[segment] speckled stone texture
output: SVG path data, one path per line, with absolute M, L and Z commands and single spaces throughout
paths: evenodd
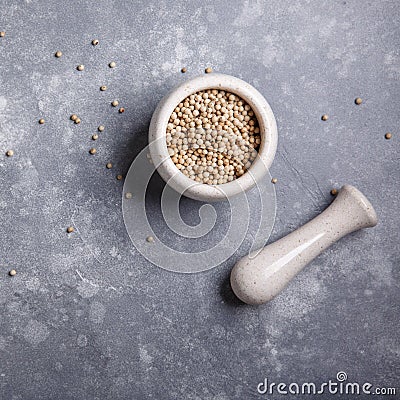
M 322 382 L 335 378 L 337 371 L 346 371 L 350 381 L 368 381 L 379 387 L 399 386 L 399 336 L 399 177 L 400 5 L 398 1 L 227 1 L 199 2 L 141 1 L 0 1 L 0 29 L 7 33 L 0 41 L 0 272 L 0 399 L 203 399 L 212 400 L 271 398 L 257 394 L 257 384 L 266 377 L 275 382 Z M 172 274 L 148 263 L 132 246 L 123 224 L 121 206 L 122 182 L 115 180 L 116 173 L 125 173 L 138 151 L 146 145 L 148 124 L 156 104 L 173 85 L 203 72 L 206 65 L 248 81 L 264 94 L 275 113 L 279 131 L 279 147 L 271 172 L 277 179 L 277 218 L 271 240 L 276 240 L 315 216 L 331 202 L 330 189 L 348 183 L 360 188 L 372 202 L 381 221 L 375 228 L 353 234 L 340 241 L 313 262 L 273 302 L 261 307 L 244 306 L 235 298 L 229 286 L 229 273 L 240 253 L 221 266 L 204 273 L 189 275 Z M 100 123 L 107 127 L 96 143 L 89 139 Z M 116 98 L 126 110 L 122 115 L 109 103 Z M 75 126 L 68 118 L 75 112 L 83 121 Z M 197 214 L 197 204 L 188 201 L 186 210 Z M 77 232 L 67 235 L 65 227 L 74 225 Z M 365 101 L 358 107 L 353 102 L 358 95 Z M 94 144 L 98 151 L 94 157 L 87 152 Z M 15 150 L 12 159 L 4 156 L 7 149 Z M 6 275 L 12 267 L 18 272 L 14 278 Z M 383 137 L 387 131 L 394 133 L 391 141 Z M 115 167 L 109 171 L 104 165 L 111 160 Z M 96 48 L 90 44 L 95 37 L 101 42 Z M 76 71 L 77 64 L 85 64 L 85 71 Z M 323 113 L 329 114 L 329 121 L 320 121 Z M 108 67 L 110 60 L 117 63 L 115 70 Z M 107 85 L 109 90 L 100 93 L 99 86 Z M 61 49 L 63 58 L 53 57 Z

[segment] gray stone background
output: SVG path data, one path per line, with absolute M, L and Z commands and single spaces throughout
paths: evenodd
M 258 395 L 255 388 L 266 377 L 275 382 L 325 382 L 344 370 L 351 381 L 370 382 L 379 387 L 399 386 L 399 160 L 400 2 L 392 1 L 185 1 L 72 1 L 0 0 L 0 29 L 7 33 L 0 41 L 0 237 L 0 399 L 224 399 L 280 398 Z M 279 131 L 279 149 L 270 173 L 277 177 L 277 217 L 271 240 L 276 240 L 318 214 L 331 202 L 330 189 L 349 182 L 364 191 L 375 206 L 380 219 L 378 227 L 349 235 L 320 256 L 272 303 L 259 307 L 245 306 L 235 299 L 228 285 L 229 271 L 244 251 L 240 251 L 222 266 L 203 273 L 188 275 L 173 274 L 150 264 L 137 252 L 128 237 L 122 219 L 121 202 L 122 182 L 115 180 L 116 173 L 126 173 L 137 152 L 146 145 L 149 120 L 158 101 L 172 86 L 204 71 L 205 66 L 247 80 L 265 95 L 276 115 Z M 107 127 L 95 144 L 98 154 L 90 157 L 91 137 L 100 123 Z M 121 115 L 109 103 L 118 98 L 127 111 Z M 185 212 L 197 216 L 198 204 L 187 201 Z M 73 125 L 68 117 L 75 112 L 83 119 L 81 125 Z M 357 95 L 365 100 L 360 107 L 353 104 Z M 77 230 L 69 236 L 65 230 L 71 223 Z M 15 150 L 12 159 L 4 156 L 7 149 Z M 53 56 L 58 49 L 65 54 L 59 60 Z M 89 43 L 96 37 L 101 43 L 95 48 Z M 329 122 L 319 119 L 324 112 L 330 115 Z M 7 275 L 11 268 L 18 270 L 15 278 Z M 108 92 L 99 92 L 99 85 L 108 85 Z M 109 160 L 115 165 L 110 171 L 104 167 Z M 387 131 L 394 133 L 390 141 L 383 137 Z M 77 64 L 85 64 L 85 71 L 76 71 Z M 115 69 L 107 68 L 110 61 L 118 63 Z M 44 125 L 37 124 L 40 117 L 47 119 Z

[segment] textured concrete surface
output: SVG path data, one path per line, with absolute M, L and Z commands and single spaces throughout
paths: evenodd
M 400 6 L 398 1 L 215 1 L 211 2 L 125 1 L 0 1 L 0 29 L 7 33 L 0 41 L 0 238 L 0 399 L 231 399 L 280 398 L 257 395 L 257 384 L 267 377 L 274 382 L 325 382 L 345 370 L 349 381 L 368 381 L 379 387 L 399 386 L 399 175 Z M 126 172 L 136 153 L 145 146 L 147 126 L 157 102 L 174 84 L 203 72 L 206 66 L 247 80 L 264 94 L 275 112 L 279 129 L 279 149 L 271 171 L 279 180 L 276 187 L 278 204 L 277 218 L 271 240 L 277 239 L 312 218 L 331 202 L 330 189 L 349 182 L 364 191 L 375 206 L 381 222 L 376 228 L 350 235 L 319 257 L 276 300 L 260 308 L 245 306 L 235 299 L 228 285 L 229 272 L 240 252 L 224 265 L 197 275 L 178 275 L 152 265 L 136 252 L 124 228 L 121 209 L 122 183 L 114 175 Z M 107 127 L 95 144 L 99 153 L 90 157 L 91 137 L 100 123 Z M 120 115 L 109 103 L 118 98 L 127 111 Z M 68 116 L 75 112 L 83 119 L 81 125 L 73 125 Z M 69 236 L 64 230 L 73 223 L 77 231 Z M 353 104 L 357 95 L 365 99 L 361 107 Z M 3 155 L 10 147 L 16 153 L 11 159 Z M 12 267 L 19 272 L 13 279 L 6 274 Z M 186 209 L 198 213 L 196 204 L 188 203 Z M 53 56 L 58 49 L 65 54 L 60 60 Z M 391 141 L 383 138 L 387 131 L 394 132 Z M 101 43 L 95 48 L 89 43 L 96 37 Z M 115 165 L 111 171 L 104 167 L 109 160 Z M 79 63 L 87 67 L 81 73 L 75 69 Z M 98 90 L 103 83 L 110 88 L 105 93 Z M 331 117 L 324 123 L 320 118 L 324 112 Z M 110 61 L 118 63 L 115 69 L 107 68 Z M 182 66 L 189 68 L 186 75 L 179 73 Z M 40 117 L 47 119 L 43 126 L 37 122 Z

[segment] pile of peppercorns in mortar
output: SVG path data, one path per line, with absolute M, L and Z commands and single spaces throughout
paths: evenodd
M 197 182 L 216 185 L 230 182 L 244 174 L 249 168 L 257 156 L 261 138 L 257 119 L 251 107 L 240 97 L 227 91 L 216 89 L 209 89 L 192 94 L 179 103 L 171 115 L 167 127 L 166 138 L 169 155 L 179 170 L 184 174 Z

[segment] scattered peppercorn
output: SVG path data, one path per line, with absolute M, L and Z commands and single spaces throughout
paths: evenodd
M 327 121 L 329 118 L 330 117 L 326 114 L 324 114 L 323 116 L 322 114 L 321 120 L 323 121 Z
M 390 133 L 386 133 L 385 135 L 385 139 L 389 140 L 390 139 L 392 138 L 392 134 Z
M 93 46 L 97 46 L 99 44 L 99 40 L 95 39 L 93 41 L 92 39 L 92 44 Z
M 77 118 L 78 120 L 78 116 L 76 114 L 72 114 L 70 117 L 70 118 L 72 121 L 76 121 Z
M 106 166 L 107 169 L 111 169 L 112 167 L 112 163 L 107 163 Z
M 17 273 L 15 269 L 13 269 L 9 271 L 9 275 L 11 276 L 15 276 Z
M 97 150 L 95 148 L 91 148 L 89 151 L 89 153 L 93 155 L 97 153 Z
M 358 97 L 355 99 L 355 104 L 358 105 L 362 104 L 362 99 Z
M 55 53 L 55 57 L 60 58 L 62 56 L 62 52 L 60 51 L 58 51 Z
M 125 108 L 121 107 L 121 109 L 120 107 L 118 111 L 120 112 L 118 113 L 124 113 L 125 112 Z
M 154 238 L 152 236 L 148 236 L 146 239 L 147 242 L 150 243 L 154 243 Z
M 107 90 L 107 86 L 104 85 L 100 87 L 100 91 L 106 91 Z
M 332 196 L 336 196 L 338 194 L 338 190 L 334 188 L 334 190 L 333 188 L 330 192 Z
M 78 116 L 74 121 L 75 124 L 80 124 L 81 122 L 81 120 Z
M 187 72 L 187 68 L 185 67 L 184 66 L 181 70 L 182 73 L 186 73 Z
M 85 67 L 83 66 L 85 65 L 78 65 L 77 68 L 78 71 L 83 71 Z
M 272 178 L 271 181 L 273 184 L 276 184 L 278 180 L 277 178 Z
M 44 124 L 45 122 L 45 120 L 43 118 L 39 120 L 39 124 Z
M 92 140 L 97 140 L 98 138 L 98 134 L 93 134 L 92 136 Z
M 212 72 L 212 68 L 211 67 L 207 67 L 205 70 L 205 73 L 211 73 Z
M 73 226 L 69 226 L 67 229 L 67 232 L 70 233 L 74 232 L 74 230 L 75 230 Z
M 116 176 L 117 181 L 118 180 L 122 180 L 123 178 L 123 176 L 119 174 L 119 175 Z
M 131 199 L 132 197 L 132 193 L 128 192 L 125 194 L 125 198 L 127 199 Z
M 12 157 L 14 155 L 14 151 L 13 150 L 9 150 L 6 152 L 6 156 L 8 157 Z
M 101 126 L 98 127 L 98 131 L 101 132 L 103 132 L 105 129 L 105 127 L 101 125 Z
M 113 61 L 114 62 L 110 62 L 109 65 L 110 68 L 115 68 L 116 67 L 116 63 Z
M 1 31 L 0 33 L 0 37 L 5 37 L 6 33 L 5 31 Z
M 114 100 L 111 104 L 113 107 L 117 107 L 119 104 L 118 100 Z

